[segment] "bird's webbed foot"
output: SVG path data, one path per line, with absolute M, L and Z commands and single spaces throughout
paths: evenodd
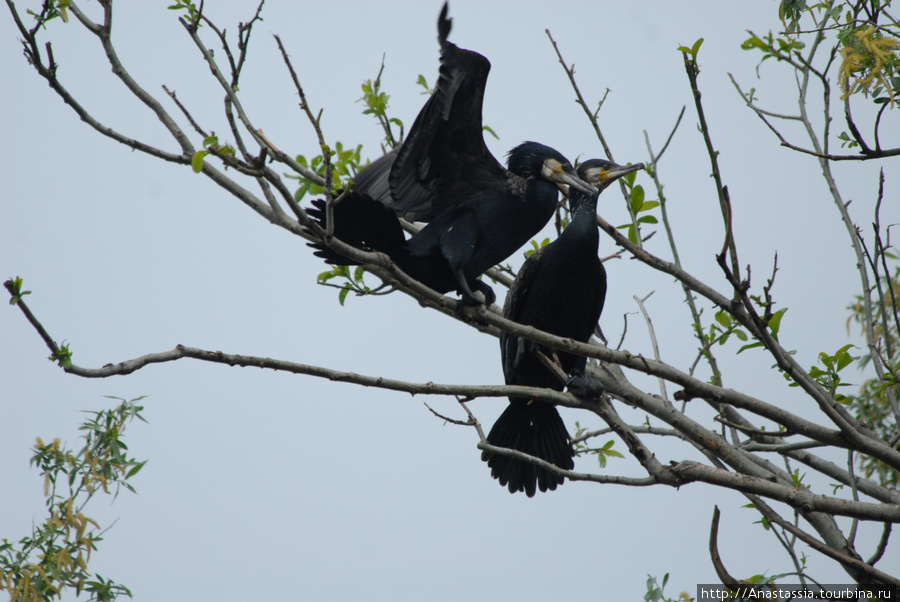
M 491 287 L 480 280 L 474 279 L 469 283 L 460 270 L 456 274 L 460 299 L 463 305 L 471 306 L 484 305 L 488 307 L 494 303 L 496 299 L 496 295 Z
M 478 296 L 479 292 L 483 298 L 483 304 L 488 307 L 496 302 L 496 295 L 491 287 L 482 281 L 480 280 L 475 280 L 473 284 L 474 288 L 476 289 L 474 294 Z
M 515 352 L 512 357 L 512 367 L 517 370 L 518 370 L 521 363 L 526 357 L 537 352 L 539 345 L 525 338 L 517 337 Z
M 600 399 L 605 392 L 605 388 L 598 379 L 582 374 L 573 374 L 568 379 L 566 385 L 568 392 L 569 392 L 580 398 L 593 401 Z

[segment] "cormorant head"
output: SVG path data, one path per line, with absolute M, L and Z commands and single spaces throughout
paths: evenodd
M 594 190 L 588 184 L 578 177 L 570 162 L 556 150 L 540 143 L 532 142 L 525 142 L 509 151 L 507 163 L 509 171 L 526 179 L 530 179 L 540 177 L 560 185 L 568 185 L 576 188 L 588 194 L 593 194 Z
M 578 166 L 577 173 L 578 177 L 592 186 L 597 189 L 598 193 L 602 191 L 617 179 L 625 175 L 646 167 L 643 163 L 639 163 L 627 166 L 622 166 L 604 159 L 591 159 L 582 163 Z

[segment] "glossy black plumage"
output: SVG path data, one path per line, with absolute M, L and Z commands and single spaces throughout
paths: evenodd
M 599 234 L 596 219 L 597 195 L 607 186 L 622 175 L 643 168 L 643 164 L 622 167 L 604 160 L 594 159 L 579 165 L 578 176 L 599 189 L 594 195 L 573 190 L 570 194 L 571 222 L 557 239 L 534 253 L 524 263 L 507 295 L 503 313 L 506 318 L 560 336 L 584 342 L 588 341 L 596 326 L 603 308 L 607 286 L 605 269 L 598 257 Z M 563 469 L 573 469 L 573 453 L 566 428 L 554 405 L 544 402 L 510 397 L 510 404 L 493 426 L 487 438 L 490 444 L 520 451 L 547 461 Z M 514 335 L 502 334 L 499 341 L 506 384 L 540 387 L 562 390 L 564 383 L 541 363 L 534 351 L 535 345 Z M 554 490 L 565 479 L 529 462 L 484 452 L 482 457 L 492 469 L 490 473 L 512 492 L 523 491 L 530 497 L 538 490 Z M 603 392 L 599 382 L 584 375 L 587 358 L 537 346 L 549 358 L 558 357 L 561 367 L 569 377 L 569 390 L 579 396 L 597 396 Z
M 578 180 L 569 162 L 553 148 L 529 141 L 510 150 L 507 170 L 494 158 L 484 143 L 481 116 L 483 95 L 490 64 L 481 54 L 459 48 L 447 40 L 451 25 L 445 4 L 438 22 L 441 57 L 440 77 L 435 92 L 422 108 L 402 146 L 378 160 L 360 173 L 351 196 L 335 208 L 335 231 L 339 239 L 357 247 L 386 252 L 403 271 L 442 294 L 456 289 L 467 303 L 481 302 L 474 292 L 478 290 L 489 304 L 493 299 L 493 290 L 477 278 L 491 267 L 505 260 L 535 235 L 553 216 L 558 196 L 558 183 L 589 190 L 590 186 Z M 407 219 L 429 223 L 406 242 L 398 243 L 401 226 L 386 219 L 366 220 L 378 209 L 365 208 L 361 215 L 352 210 L 377 201 Z M 320 244 L 313 244 L 318 255 L 335 264 L 354 263 Z M 320 201 L 310 214 L 324 226 L 324 212 Z
M 485 88 L 491 65 L 487 58 L 476 52 L 460 48 L 447 40 L 453 21 L 447 17 L 448 6 L 445 2 L 440 14 L 437 27 L 440 50 L 439 78 L 434 91 L 416 118 L 404 143 L 360 172 L 354 182 L 355 191 L 369 196 L 393 208 L 398 215 L 410 221 L 428 222 L 472 193 L 481 182 L 506 180 L 507 172 L 488 150 L 483 137 L 482 111 Z

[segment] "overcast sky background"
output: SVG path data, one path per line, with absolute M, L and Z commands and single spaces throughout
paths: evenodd
M 34 439 L 59 437 L 78 450 L 79 411 L 110 407 L 107 395 L 145 399 L 147 424 L 132 424 L 125 438 L 134 456 L 151 461 L 134 482 L 139 494 L 96 500 L 86 513 L 106 524 L 119 518 L 90 562 L 92 570 L 129 586 L 138 600 L 334 599 L 637 600 L 644 595 L 646 576 L 672 573 L 668 595 L 717 580 L 706 550 L 713 505 L 723 510 L 719 550 L 733 576 L 790 571 L 788 560 L 739 495 L 700 485 L 644 489 L 572 483 L 532 499 L 501 489 L 480 460 L 475 431 L 437 420 L 421 403 L 462 419 L 454 399 L 410 396 L 302 377 L 181 360 L 96 382 L 65 374 L 48 360 L 46 347 L 16 308 L 0 310 L 0 537 L 18 541 L 43 514 L 42 480 L 28 464 Z M 165 164 L 97 135 L 58 99 L 23 59 L 12 18 L 0 17 L 0 154 L 0 277 L 23 276 L 30 306 L 56 340 L 69 342 L 77 364 L 91 368 L 182 345 L 269 357 L 418 382 L 489 384 L 502 382 L 497 342 L 398 295 L 337 301 L 336 291 L 314 284 L 323 266 L 299 239 L 271 225 L 188 167 Z M 783 149 L 734 92 L 727 71 L 777 112 L 795 111 L 793 79 L 771 60 L 756 78 L 758 56 L 739 49 L 749 28 L 760 34 L 779 27 L 776 2 L 493 2 L 453 0 L 451 41 L 486 54 L 492 63 L 483 117 L 501 139 L 487 141 L 497 158 L 526 138 L 552 145 L 573 161 L 604 155 L 543 30 L 551 30 L 590 104 L 611 89 L 599 119 L 618 163 L 648 161 L 644 130 L 658 152 L 684 104 L 686 116 L 659 168 L 685 268 L 724 292 L 728 288 L 713 259 L 722 242 L 721 218 L 678 46 L 703 38 L 700 79 L 707 114 L 733 204 L 741 263 L 753 265 L 754 286 L 762 285 L 778 252 L 777 299 L 787 312 L 780 337 L 805 366 L 859 337 L 846 327 L 847 308 L 860 285 L 848 239 L 814 160 Z M 271 34 L 280 34 L 329 141 L 363 145 L 364 157 L 378 157 L 381 130 L 358 102 L 362 80 L 375 77 L 385 54 L 384 88 L 391 94 L 391 113 L 410 126 L 424 100 L 416 77 L 437 78 L 436 24 L 441 2 L 272 2 L 254 31 L 240 92 L 246 110 L 271 141 L 290 154 L 315 155 L 316 144 Z M 164 3 L 121 3 L 116 10 L 114 42 L 129 73 L 160 100 L 168 85 L 204 127 L 225 137 L 222 96 L 192 42 Z M 632 296 L 647 296 L 663 359 L 686 370 L 697 352 L 680 286 L 627 259 L 607 262 L 610 286 L 601 326 L 617 342 L 629 313 L 625 349 L 651 356 L 650 342 Z M 95 117 L 128 136 L 178 151 L 161 126 L 113 77 L 97 42 L 74 21 L 50 26 L 60 79 Z M 720 352 L 726 384 L 812 417 L 811 403 L 788 388 L 762 352 L 729 360 L 730 346 Z M 840 187 L 858 224 L 871 223 L 880 163 L 834 165 Z M 253 14 L 250 2 L 217 2 L 207 13 L 230 32 Z M 627 220 L 615 187 L 601 197 L 600 212 L 615 225 Z M 663 463 L 696 456 L 669 441 L 646 440 Z M 469 405 L 488 428 L 507 402 L 488 398 Z M 883 222 L 900 222 L 890 167 Z M 601 427 L 600 419 L 562 409 L 567 426 Z M 848 580 L 836 565 L 814 558 L 819 577 Z M 613 460 L 606 472 L 643 475 L 635 461 Z M 661 232 L 648 248 L 669 257 Z M 580 459 L 575 469 L 598 470 L 595 459 Z M 879 566 L 900 566 L 896 548 Z M 601 237 L 601 256 L 615 251 L 610 239 Z M 651 199 L 656 195 L 646 174 L 638 174 Z M 634 378 L 656 393 L 656 380 Z M 622 409 L 634 424 L 644 416 Z

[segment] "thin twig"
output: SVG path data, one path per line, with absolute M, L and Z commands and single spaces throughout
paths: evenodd
M 658 345 L 653 324 L 644 304 L 655 291 L 651 291 L 642 299 L 635 295 L 633 297 L 639 308 L 646 322 L 655 360 L 661 361 Z M 662 378 L 658 378 L 661 397 L 665 402 L 669 400 L 666 389 L 665 380 Z

